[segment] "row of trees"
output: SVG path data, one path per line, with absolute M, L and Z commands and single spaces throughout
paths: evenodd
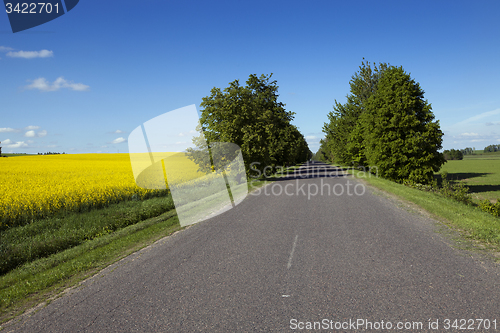
M 228 142 L 237 144 L 241 149 L 244 159 L 247 172 L 249 172 L 251 164 L 257 162 L 251 168 L 263 170 L 267 166 L 274 168 L 288 164 L 291 165 L 308 160 L 312 155 L 304 137 L 295 126 L 291 124 L 295 113 L 285 110 L 285 104 L 278 101 L 278 87 L 276 81 L 270 81 L 272 74 L 259 76 L 252 74 L 248 79 L 245 86 L 241 85 L 238 80 L 229 83 L 229 87 L 222 89 L 214 87 L 211 92 L 210 96 L 204 97 L 200 105 L 203 109 L 200 121 L 204 135 L 208 143 L 215 142 Z M 201 144 L 197 144 L 198 148 L 203 149 Z M 196 159 L 196 154 L 192 154 L 193 158 Z
M 490 153 L 500 151 L 500 144 L 496 145 L 490 145 L 484 148 L 483 152 L 486 153 Z
M 329 160 L 326 155 L 326 151 L 323 150 L 325 143 L 324 144 L 325 139 L 321 139 L 320 142 L 320 146 L 317 152 L 313 154 L 312 159 L 316 161 L 321 161 L 326 162 Z
M 452 150 L 444 150 L 443 153 L 445 160 L 462 160 L 464 155 L 464 153 L 460 150 L 454 149 L 450 149 Z
M 444 150 L 443 153 L 445 160 L 462 160 L 465 154 L 466 155 L 471 155 L 475 154 L 475 148 L 467 147 L 468 148 L 460 149 L 456 149 Z
M 450 153 L 453 151 L 459 151 L 462 155 L 472 155 L 475 154 L 475 148 L 467 147 L 468 148 L 457 150 L 453 149 L 444 151 L 443 154 L 447 154 L 451 157 Z M 490 153 L 500 151 L 500 144 L 496 145 L 490 145 L 484 148 L 483 152 L 486 153 Z M 461 159 L 464 157 L 462 156 L 462 158 L 446 158 L 446 160 L 453 159 Z M 455 152 L 455 157 L 459 155 Z
M 406 180 L 419 183 L 428 183 L 432 181 L 434 172 L 438 171 L 445 160 L 441 152 L 443 133 L 431 110 L 431 105 L 424 98 L 424 92 L 414 79 L 400 67 L 394 67 L 382 62 L 378 66 L 364 61 L 350 81 L 350 91 L 344 104 L 335 101 L 334 110 L 328 114 L 329 122 L 325 123 L 323 129 L 325 137 L 315 157 L 347 165 L 370 167 L 376 166 L 380 176 L 399 182 Z
M 475 154 L 475 146 L 474 148 L 468 147 L 464 149 L 460 149 L 460 150 L 463 154 L 464 155 L 471 155 Z

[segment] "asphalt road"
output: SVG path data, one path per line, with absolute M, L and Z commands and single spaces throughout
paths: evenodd
M 194 225 L 118 262 L 65 295 L 7 329 L 16 332 L 204 332 L 387 331 L 389 323 L 394 331 L 416 331 L 451 332 L 454 319 L 465 319 L 467 331 L 493 332 L 495 322 L 500 331 L 500 284 L 498 267 L 451 246 L 448 237 L 435 231 L 439 228 L 433 220 L 405 208 L 395 201 L 377 193 L 332 167 L 317 163 L 302 167 L 301 173 L 275 182 L 254 193 L 233 209 L 211 219 Z

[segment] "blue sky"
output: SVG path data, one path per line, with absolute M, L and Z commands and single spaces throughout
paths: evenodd
M 370 62 L 384 62 L 403 67 L 422 87 L 444 132 L 444 149 L 472 147 L 481 149 L 490 144 L 500 144 L 500 19 L 500 2 L 496 1 L 234 1 L 199 1 L 133 0 L 111 1 L 82 0 L 72 11 L 55 20 L 23 32 L 12 34 L 6 13 L 0 16 L 0 139 L 4 152 L 128 152 L 127 137 L 133 129 L 148 120 L 169 111 L 193 104 L 197 106 L 213 87 L 225 88 L 235 78 L 244 83 L 250 74 L 272 74 L 279 86 L 280 101 L 286 103 L 286 109 L 296 113 L 294 123 L 307 138 L 312 151 L 316 152 L 324 123 L 336 100 L 343 103 L 349 88 L 349 80 L 361 63 L 363 57 Z

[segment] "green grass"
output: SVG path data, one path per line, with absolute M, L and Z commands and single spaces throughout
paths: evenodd
M 125 227 L 139 222 L 148 218 L 158 216 L 167 211 L 174 209 L 174 205 L 171 196 L 155 198 L 143 201 L 126 201 L 111 205 L 106 209 L 93 210 L 86 213 L 67 213 L 56 217 L 38 220 L 23 226 L 9 228 L 0 232 L 0 276 L 21 265 L 65 250 L 81 244 L 86 241 L 108 234 Z
M 491 153 L 489 154 L 466 155 L 463 160 L 451 160 L 444 164 L 440 171 L 448 171 L 448 179 L 455 181 L 463 181 L 470 191 L 475 202 L 486 199 L 491 200 L 496 200 L 500 198 L 500 153 Z
M 484 247 L 492 248 L 496 251 L 500 251 L 500 218 L 495 217 L 481 210 L 477 207 L 463 204 L 435 193 L 423 191 L 405 186 L 388 180 L 374 177 L 362 177 L 368 184 L 382 190 L 393 194 L 409 202 L 416 204 L 449 226 L 458 231 L 465 237 L 480 242 Z

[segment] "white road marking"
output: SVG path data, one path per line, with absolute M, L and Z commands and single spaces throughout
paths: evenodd
M 297 243 L 298 237 L 298 235 L 296 235 L 295 238 L 290 255 L 287 266 L 287 267 L 289 270 L 292 264 L 292 261 L 295 248 Z

